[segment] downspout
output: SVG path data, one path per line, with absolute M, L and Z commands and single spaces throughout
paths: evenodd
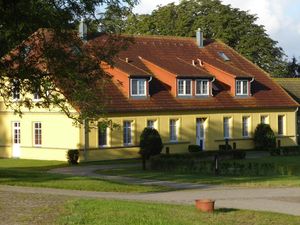
M 89 146 L 89 121 L 88 119 L 84 119 L 83 121 L 84 131 L 84 152 L 83 157 L 84 155 L 84 161 L 87 161 L 88 159 L 88 151 L 87 153 Z
M 211 92 L 211 96 L 215 96 L 213 94 L 213 86 L 212 88 L 213 84 L 213 83 L 216 79 L 214 76 L 211 82 L 211 89 L 210 87 Z
M 298 115 L 299 107 L 297 107 L 295 111 L 295 120 L 296 128 L 295 126 L 296 132 L 295 131 L 296 135 L 296 140 L 295 140 L 297 144 L 299 144 L 298 141 L 299 134 L 298 131 L 299 133 L 298 120 Z
M 147 93 L 148 91 L 148 95 L 150 98 L 150 82 L 152 81 L 153 77 L 151 75 L 150 78 L 148 81 L 148 88 Z
M 250 88 L 249 86 L 249 92 L 250 96 L 252 96 L 252 92 L 251 83 L 253 83 L 255 79 L 253 78 L 255 77 L 253 77 L 250 82 L 250 86 L 249 84 Z

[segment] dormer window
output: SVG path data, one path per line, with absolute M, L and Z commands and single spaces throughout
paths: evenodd
M 177 84 L 178 96 L 191 96 L 192 94 L 192 80 L 184 79 L 179 79 Z
M 209 81 L 207 80 L 196 80 L 196 86 L 195 91 L 196 89 L 196 95 L 199 96 L 208 96 L 209 94 Z
M 20 99 L 20 85 L 18 81 L 16 79 L 14 82 L 13 80 L 12 93 L 12 97 L 14 101 L 16 101 Z
M 131 96 L 136 97 L 145 97 L 147 92 L 146 91 L 146 79 L 131 79 Z
M 249 86 L 248 82 L 250 81 L 244 80 L 236 80 L 236 95 L 239 96 L 245 96 L 249 95 Z

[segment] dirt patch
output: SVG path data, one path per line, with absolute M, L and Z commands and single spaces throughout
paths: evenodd
M 59 215 L 64 214 L 64 205 L 70 198 L 62 196 L 58 196 L 42 194 L 34 194 L 20 193 L 5 191 L 0 191 L 0 225 L 29 225 L 27 224 L 36 225 L 47 225 L 54 224 Z

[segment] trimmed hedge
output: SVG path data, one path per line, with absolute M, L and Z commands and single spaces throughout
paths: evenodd
M 202 151 L 201 147 L 198 145 L 190 145 L 188 146 L 188 150 L 190 153 L 194 153 L 201 152 Z
M 287 165 L 280 165 L 273 163 L 261 163 L 250 161 L 223 160 L 225 161 L 219 161 L 219 167 L 218 174 L 226 176 L 255 176 L 278 175 L 294 175 L 299 173 L 299 166 Z M 172 172 L 185 173 L 194 173 L 206 175 L 214 175 L 214 161 L 201 161 L 194 158 L 184 158 L 174 157 L 156 156 L 151 159 L 151 169 L 156 170 Z
M 270 154 L 273 156 L 289 156 L 300 155 L 300 146 L 284 146 L 286 147 L 275 148 L 270 150 Z

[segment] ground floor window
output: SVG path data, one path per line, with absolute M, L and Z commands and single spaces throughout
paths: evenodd
M 124 121 L 123 124 L 123 144 L 126 145 L 131 145 L 132 143 L 132 121 Z
M 284 115 L 279 115 L 278 118 L 278 135 L 284 135 Z
M 106 125 L 107 124 L 99 123 L 98 126 L 98 145 L 99 147 L 103 147 L 108 145 L 108 129 Z
M 170 119 L 169 123 L 169 127 L 170 141 L 177 141 L 178 139 L 178 124 L 177 126 L 178 120 L 174 119 Z
M 242 133 L 243 137 L 249 137 L 249 124 L 250 118 L 248 116 L 244 116 L 242 119 Z
M 42 123 L 40 122 L 34 122 L 33 127 L 34 125 L 34 141 L 33 139 L 34 146 L 41 146 L 42 144 Z
M 224 117 L 223 122 L 223 131 L 224 139 L 229 139 L 231 135 L 230 130 L 230 124 L 231 118 L 229 117 Z

